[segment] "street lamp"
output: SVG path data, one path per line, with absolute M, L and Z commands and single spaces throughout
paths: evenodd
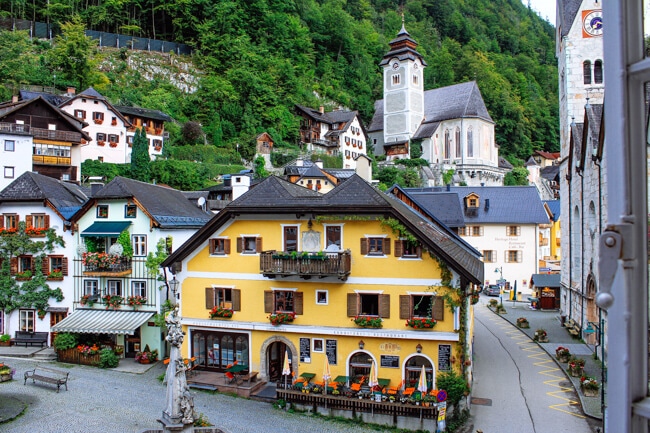
M 178 299 L 178 288 L 180 284 L 180 283 L 176 278 L 174 274 L 172 281 L 171 279 L 168 283 L 173 295 L 175 301 L 179 300 Z
M 495 273 L 499 273 L 500 275 L 500 279 L 498 280 L 498 284 L 500 288 L 500 303 L 502 306 L 503 302 L 502 300 L 503 290 L 503 281 L 504 283 L 503 276 L 503 268 L 502 266 L 495 269 Z

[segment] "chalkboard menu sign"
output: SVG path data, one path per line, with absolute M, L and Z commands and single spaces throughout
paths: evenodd
M 300 338 L 300 362 L 303 363 L 310 363 L 311 361 L 311 356 L 310 339 L 308 338 Z
M 380 366 L 383 368 L 399 368 L 399 356 L 391 355 L 380 355 Z
M 451 345 L 444 345 L 440 344 L 442 345 L 438 345 L 438 371 L 450 371 L 451 367 L 450 356 L 451 358 Z
M 337 340 L 331 339 L 327 339 L 326 341 L 326 345 L 325 349 L 328 360 L 331 365 L 336 365 L 337 363 Z

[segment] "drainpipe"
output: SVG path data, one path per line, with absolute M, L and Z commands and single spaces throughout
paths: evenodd
M 572 218 L 573 212 L 571 204 L 572 202 L 572 189 L 571 178 L 572 180 L 571 171 L 572 167 L 568 166 L 568 172 L 566 178 L 568 185 L 569 202 L 568 215 L 568 236 L 569 240 L 568 245 L 569 282 L 567 287 L 569 296 L 567 312 L 568 312 L 568 319 L 571 320 L 572 312 L 572 291 L 571 287 L 572 277 L 572 237 Z
M 580 261 L 580 295 L 581 293 L 580 305 L 581 309 L 580 314 L 580 320 L 581 328 L 584 328 L 584 304 L 585 300 L 584 291 L 584 227 L 584 175 L 581 171 L 577 171 L 577 173 L 581 179 L 581 195 L 580 199 L 581 207 L 580 205 L 581 217 L 581 228 L 580 232 L 581 236 Z

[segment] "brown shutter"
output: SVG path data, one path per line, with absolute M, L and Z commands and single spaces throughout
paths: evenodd
M 10 260 L 10 274 L 12 275 L 16 275 L 18 272 L 18 258 L 14 257 L 13 256 Z
M 239 237 L 236 238 L 237 242 L 237 253 L 242 253 L 243 249 L 242 245 L 243 243 L 243 238 Z
M 215 299 L 214 292 L 214 288 L 210 287 L 206 287 L 205 290 L 205 295 L 206 309 L 210 310 L 215 306 L 214 303 L 214 297 Z
M 358 297 L 356 293 L 348 293 L 347 296 L 347 316 L 350 317 L 355 317 L 358 313 Z
M 63 257 L 62 260 L 62 272 L 63 276 L 68 276 L 68 259 L 67 257 Z
M 390 295 L 388 294 L 383 294 L 379 295 L 379 313 L 380 317 L 385 318 L 390 318 Z
M 434 319 L 438 321 L 443 321 L 444 319 L 444 298 L 437 296 L 438 297 L 434 297 L 434 304 L 432 310 L 432 314 Z
M 265 313 L 273 313 L 274 307 L 274 295 L 272 291 L 264 291 L 264 309 Z
M 0 228 L 4 228 L 4 220 L 5 218 L 3 214 L 1 215 L 0 216 Z
M 216 245 L 216 239 L 209 239 L 209 254 L 212 255 L 215 253 Z
M 26 228 L 30 228 L 33 227 L 33 216 L 31 215 L 27 215 L 26 218 Z
M 410 309 L 411 311 L 410 304 L 411 296 L 407 295 L 400 295 L 399 298 L 399 303 L 400 319 L 404 319 L 407 320 L 411 318 Z
M 30 261 L 30 268 L 33 274 L 37 273 L 36 272 L 35 265 L 35 260 L 33 256 L 31 256 L 29 257 Z
M 49 273 L 49 260 L 50 260 L 49 256 L 47 256 L 43 258 L 41 266 L 42 273 L 47 276 Z
M 50 217 L 49 215 L 45 215 L 44 218 L 44 227 L 45 229 L 49 229 L 50 225 Z
M 384 255 L 390 255 L 391 253 L 391 239 L 389 238 L 385 238 L 383 244 L 384 252 L 383 250 Z
M 294 295 L 294 310 L 295 314 L 300 315 L 304 314 L 303 313 L 303 292 L 295 292 Z
M 361 238 L 360 240 L 361 244 L 360 245 L 361 255 L 367 255 L 368 253 L 368 239 L 366 238 Z
M 403 241 L 398 239 L 395 240 L 394 251 L 394 256 L 397 257 L 402 257 L 403 253 L 402 251 Z
M 231 243 L 230 239 L 225 239 L 224 242 L 224 253 L 226 254 L 230 254 L 230 247 Z
M 231 292 L 232 305 L 232 309 L 235 311 L 241 311 L 241 290 L 239 289 L 232 289 Z
M 262 239 L 263 238 L 259 237 L 257 238 L 256 239 L 256 253 L 258 253 L 262 252 Z

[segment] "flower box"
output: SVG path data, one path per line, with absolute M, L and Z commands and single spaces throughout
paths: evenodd
M 120 309 L 124 299 L 121 296 L 117 295 L 105 295 L 102 299 L 106 309 L 112 308 L 113 309 Z
M 383 326 L 381 317 L 365 316 L 357 316 L 351 319 L 357 326 L 371 328 L 380 328 Z
M 568 348 L 562 346 L 558 346 L 556 350 L 556 358 L 558 361 L 563 363 L 568 362 L 571 357 L 571 354 Z
M 93 120 L 95 124 L 99 124 L 99 125 L 103 124 L 103 119 L 93 119 Z
M 516 322 L 518 327 L 523 328 L 525 329 L 530 327 L 528 320 L 524 317 L 519 317 Z
M 428 318 L 413 318 L 406 321 L 406 326 L 416 329 L 432 329 L 437 323 L 436 319 Z
M 41 228 L 29 227 L 25 229 L 25 232 L 28 236 L 33 237 L 45 237 L 48 229 L 44 228 Z
M 115 142 L 109 142 L 109 146 L 112 148 L 116 148 L 117 147 L 117 143 Z
M 133 307 L 134 310 L 141 306 L 145 305 L 147 302 L 147 298 L 139 295 L 134 295 L 136 296 L 130 296 L 127 298 L 127 302 L 129 306 Z
M 231 309 L 224 308 L 215 306 L 210 311 L 210 319 L 228 318 L 232 318 L 233 314 L 233 310 Z
M 98 142 L 97 140 L 97 145 L 99 146 L 103 146 L 105 145 L 105 141 L 101 140 L 99 140 Z
M 272 314 L 268 316 L 269 319 L 271 324 L 275 326 L 285 323 L 289 323 L 294 321 L 295 317 L 295 313 L 275 313 L 277 314 Z
M 83 295 L 80 299 L 79 303 L 83 306 L 93 307 L 98 295 L 94 295 L 88 294 L 87 295 Z

